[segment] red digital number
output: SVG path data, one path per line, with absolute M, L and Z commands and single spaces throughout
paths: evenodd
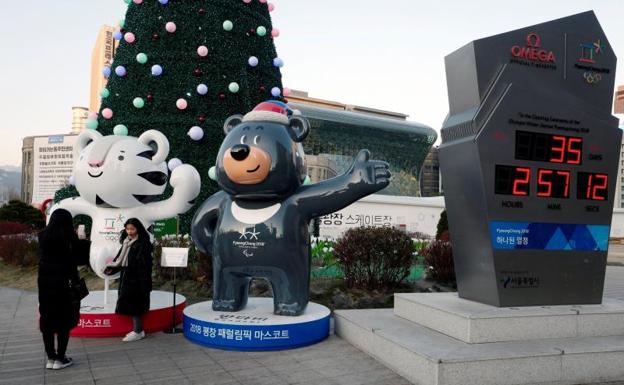
M 561 175 L 565 176 L 565 181 L 564 198 L 568 198 L 570 189 L 569 190 L 570 175 L 570 171 L 557 171 L 557 175 L 561 176 Z
M 524 196 L 528 195 L 528 188 L 530 180 L 530 168 L 516 167 L 516 177 L 514 181 L 513 186 L 512 194 L 518 196 Z
M 568 154 L 568 158 L 567 163 L 572 164 L 581 164 L 581 152 L 580 148 L 582 143 L 582 138 L 569 138 L 567 148 Z M 580 146 L 573 146 L 577 144 Z
M 601 194 L 607 189 L 608 181 L 608 176 L 603 174 L 597 174 L 595 175 L 590 175 L 589 178 L 587 195 L 588 199 L 597 200 L 605 200 L 605 194 Z
M 551 170 L 540 169 L 538 172 L 538 191 L 537 196 L 542 197 L 548 197 L 552 196 L 552 181 L 548 180 L 544 180 L 544 175 L 551 176 L 554 172 Z M 542 187 L 546 186 L 546 191 L 542 191 Z
M 553 136 L 551 140 L 560 142 L 560 146 L 556 146 L 554 143 L 552 147 L 551 148 L 551 152 L 553 155 L 550 160 L 551 162 L 556 163 L 563 163 L 564 161 L 566 146 L 566 137 L 562 136 Z M 555 153 L 559 153 L 557 157 L 554 156 Z

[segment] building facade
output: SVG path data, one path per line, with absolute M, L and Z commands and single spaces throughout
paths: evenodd
M 421 194 L 422 197 L 432 197 L 441 195 L 441 178 L 439 160 L 439 147 L 433 146 L 424 161 L 423 167 L 422 167 L 419 178 Z
M 616 184 L 614 204 L 614 208 L 624 208 L 624 137 L 620 147 L 620 156 L 618 168 L 618 175 L 616 180 Z M 624 130 L 624 85 L 618 87 L 615 97 L 614 106 L 614 115 L 620 119 L 620 128 Z
M 111 26 L 103 25 L 99 32 L 92 52 L 91 71 L 91 82 L 90 95 L 89 112 L 98 112 L 101 100 L 100 91 L 107 85 L 107 79 L 103 76 L 102 69 L 106 66 L 110 66 L 112 62 L 115 52 L 119 42 L 113 39 L 113 35 L 115 28 Z
M 408 115 L 400 113 L 353 105 L 309 97 L 306 92 L 294 91 L 286 97 L 291 108 L 299 110 L 310 121 L 311 131 L 303 144 L 306 154 L 324 159 L 326 169 L 331 170 L 324 176 L 333 176 L 341 174 L 348 170 L 357 152 L 362 149 L 368 149 L 371 153 L 371 158 L 387 161 L 393 175 L 390 185 L 379 194 L 402 196 L 420 196 L 419 174 L 429 150 L 437 138 L 437 133 L 431 128 L 425 125 L 407 120 Z
M 78 134 L 86 129 L 86 123 L 89 113 L 88 108 L 84 107 L 72 107 L 72 134 Z
M 619 86 L 615 96 L 614 110 L 615 114 L 624 114 L 624 85 L 620 86 Z

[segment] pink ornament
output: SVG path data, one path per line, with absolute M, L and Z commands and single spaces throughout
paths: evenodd
M 167 32 L 172 33 L 174 33 L 177 29 L 177 27 L 175 23 L 173 22 L 167 22 L 165 27 Z
M 102 116 L 106 119 L 108 120 L 112 118 L 113 116 L 113 111 L 111 109 L 107 108 L 106 108 L 102 110 Z
M 252 0 L 243 0 L 244 3 L 247 4 L 251 3 Z
M 259 0 L 259 2 L 265 4 L 263 3 L 267 3 L 267 0 Z
M 124 38 L 126 42 L 131 44 L 135 42 L 136 38 L 136 36 L 131 32 L 127 32 L 124 36 Z
M 269 12 L 273 12 L 275 9 L 275 5 L 273 3 L 269 3 L 268 6 L 268 8 Z
M 176 104 L 177 108 L 181 110 L 185 110 L 188 106 L 188 102 L 185 99 L 181 98 L 177 100 Z
M 134 0 L 132 1 L 136 4 L 142 4 L 143 2 L 143 0 Z
M 205 46 L 199 46 L 197 50 L 198 55 L 202 57 L 204 57 L 208 55 L 208 48 Z
M 98 113 L 94 112 L 91 112 L 88 116 L 89 119 L 97 119 L 98 117 Z
M 283 90 L 283 95 L 285 96 L 289 96 L 291 92 L 292 91 L 288 88 L 284 87 Z
M 280 30 L 277 28 L 273 28 L 271 32 L 272 37 L 274 37 L 274 38 L 279 36 L 280 34 Z

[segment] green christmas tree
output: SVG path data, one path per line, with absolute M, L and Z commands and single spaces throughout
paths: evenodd
M 224 134 L 222 128 L 226 118 L 234 114 L 244 114 L 261 102 L 270 99 L 282 100 L 281 67 L 283 63 L 276 53 L 273 38 L 280 33 L 273 29 L 269 13 L 273 6 L 263 0 L 127 0 L 128 9 L 117 36 L 121 41 L 111 67 L 102 69 L 110 81 L 101 92 L 102 101 L 98 118 L 87 122 L 88 127 L 100 131 L 103 135 L 122 134 L 137 136 L 149 129 L 159 130 L 167 136 L 171 147 L 170 158 L 177 158 L 196 167 L 202 177 L 202 192 L 197 200 L 198 204 L 219 188 L 208 177 L 208 171 L 214 164 Z M 187 232 L 193 209 L 181 218 L 182 231 Z M 56 194 L 58 199 L 68 194 Z

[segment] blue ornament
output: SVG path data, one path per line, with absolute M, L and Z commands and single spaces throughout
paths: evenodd
M 281 91 L 279 87 L 274 87 L 271 89 L 271 93 L 273 97 L 279 97 L 281 95 Z
M 111 68 L 107 66 L 105 66 L 104 68 L 103 66 L 102 73 L 105 78 L 111 77 L 110 76 L 112 72 Z
M 273 64 L 274 66 L 279 68 L 283 67 L 284 63 L 284 62 L 280 57 L 273 59 Z
M 167 5 L 169 1 L 167 0 L 159 0 L 159 3 L 163 5 Z
M 118 41 L 119 41 L 123 38 L 123 34 L 119 31 L 115 31 L 113 34 L 113 38 Z
M 115 68 L 115 72 L 119 77 L 123 77 L 126 76 L 127 72 L 126 68 L 123 66 L 118 66 Z
M 252 56 L 248 58 L 248 64 L 252 67 L 256 67 L 259 63 L 258 57 Z
M 153 76 L 158 76 L 162 75 L 163 71 L 163 70 L 162 66 L 158 65 L 153 65 L 151 69 L 151 72 Z
M 208 92 L 208 86 L 204 84 L 199 84 L 197 87 L 197 93 L 201 95 L 206 95 Z

